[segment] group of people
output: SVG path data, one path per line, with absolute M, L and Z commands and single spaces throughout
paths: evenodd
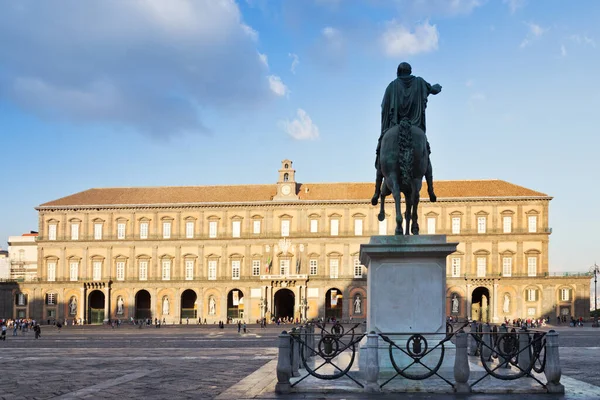
M 36 340 L 41 336 L 41 328 L 37 321 L 32 319 L 17 319 L 15 320 L 9 319 L 7 320 L 0 320 L 1 331 L 0 334 L 0 340 L 4 341 L 6 340 L 7 332 L 11 327 L 12 331 L 12 336 L 18 336 L 18 332 L 20 331 L 22 335 L 28 332 L 30 329 L 34 331 Z

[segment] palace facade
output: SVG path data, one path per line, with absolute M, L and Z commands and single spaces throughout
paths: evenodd
M 264 317 L 364 319 L 368 296 L 366 289 L 366 268 L 359 263 L 359 247 L 373 235 L 392 235 L 395 227 L 393 200 L 388 204 L 386 221 L 377 220 L 378 208 L 370 205 L 374 183 L 297 183 L 291 160 L 283 160 L 277 183 L 261 185 L 117 188 L 91 189 L 37 206 L 39 217 L 37 279 L 4 288 L 11 291 L 13 317 L 78 320 L 97 324 L 107 319 L 156 318 L 170 323 L 206 321 L 210 323 L 231 318 L 253 322 Z M 419 214 L 421 234 L 446 234 L 449 242 L 459 242 L 457 251 L 447 258 L 447 315 L 485 321 L 561 315 L 587 316 L 589 312 L 589 277 L 555 277 L 548 272 L 549 225 L 548 218 L 550 196 L 500 180 L 442 181 L 436 183 L 437 203 L 430 203 L 422 193 Z M 403 294 L 389 293 L 400 298 Z

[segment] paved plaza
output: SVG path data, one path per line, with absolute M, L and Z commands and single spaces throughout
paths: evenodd
M 230 325 L 222 329 L 212 325 L 206 326 L 189 325 L 139 328 L 129 325 L 113 329 L 105 326 L 67 327 L 58 332 L 54 327 L 42 326 L 42 338 L 36 340 L 32 331 L 13 338 L 11 329 L 6 341 L 0 343 L 0 398 L 7 399 L 144 398 L 148 399 L 183 398 L 240 398 L 246 381 L 273 381 L 277 352 L 277 335 L 289 326 L 270 326 L 266 329 L 251 325 L 246 334 L 238 334 L 237 327 Z M 564 381 L 571 388 L 583 388 L 579 393 L 568 393 L 566 398 L 588 398 L 594 393 L 600 393 L 600 330 L 589 327 L 579 328 L 558 327 L 561 346 L 560 351 Z M 314 398 L 354 399 L 365 398 L 364 394 L 311 393 L 286 396 L 269 395 L 255 398 Z M 425 399 L 453 398 L 452 395 L 413 393 L 404 398 Z M 561 397 L 542 395 L 527 395 L 528 399 L 552 399 Z M 497 399 L 499 395 L 476 395 L 469 398 L 480 399 Z M 397 393 L 376 397 L 382 399 L 397 398 Z

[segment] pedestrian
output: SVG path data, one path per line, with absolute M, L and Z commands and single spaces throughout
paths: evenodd
M 41 326 L 40 328 L 39 324 L 36 324 L 33 329 L 34 329 L 35 335 L 35 339 L 38 339 L 41 335 Z
M 246 333 L 247 333 L 247 328 L 246 323 L 244 320 L 243 327 L 243 332 Z
M 241 323 L 238 319 L 238 325 L 237 323 L 238 329 L 238 333 L 240 333 L 241 329 Z
M 7 328 L 5 324 L 3 322 L 1 329 L 1 337 L 0 335 L 1 340 L 5 341 L 6 339 L 6 332 Z

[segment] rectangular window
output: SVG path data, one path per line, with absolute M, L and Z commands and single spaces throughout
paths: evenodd
M 259 276 L 260 274 L 260 260 L 253 260 L 252 265 L 252 275 L 255 276 Z
M 561 301 L 568 301 L 570 300 L 570 296 L 569 295 L 570 289 L 563 288 L 560 292 L 561 294 Z
M 289 271 L 290 261 L 288 260 L 280 260 L 280 275 L 286 276 L 289 275 Z
M 232 221 L 232 237 L 235 238 L 239 238 L 241 235 L 241 221 L 237 220 L 236 221 Z
M 147 239 L 148 237 L 149 226 L 148 222 L 143 222 L 141 223 L 140 224 L 140 239 Z
M 118 223 L 117 226 L 117 239 L 121 239 L 119 240 L 125 239 L 126 225 L 125 223 Z
M 78 262 L 70 262 L 70 281 L 77 281 L 78 279 Z
M 363 276 L 363 267 L 360 263 L 360 259 L 356 258 L 354 260 L 354 278 L 362 278 Z
M 339 220 L 337 219 L 332 219 L 330 222 L 330 232 L 331 236 L 338 236 L 339 232 Z
M 478 257 L 477 260 L 477 277 L 485 277 L 486 275 L 486 261 L 487 261 L 485 257 Z
M 162 280 L 170 280 L 171 262 L 170 260 L 163 260 L 162 263 Z
M 452 234 L 460 234 L 460 224 L 461 218 L 459 217 L 453 217 L 452 220 Z
M 23 293 L 18 293 L 17 298 L 17 305 L 21 306 L 25 306 L 27 302 L 26 301 L 27 299 L 25 294 Z
M 502 262 L 502 271 L 503 276 L 508 277 L 512 276 L 512 258 L 510 257 L 503 257 Z
M 282 220 L 281 223 L 281 236 L 284 237 L 285 237 L 289 236 L 290 230 L 290 221 L 288 220 Z
M 54 293 L 48 293 L 47 296 L 47 305 L 55 305 L 56 303 L 56 294 Z
M 511 233 L 512 229 L 512 217 L 508 216 L 504 216 L 503 219 L 503 233 Z
M 537 216 L 529 216 L 528 219 L 528 232 L 531 233 L 536 233 L 537 231 Z
M 235 280 L 239 280 L 240 278 L 240 268 L 241 262 L 238 260 L 234 260 L 236 261 L 232 261 L 231 266 L 232 264 L 232 279 Z
M 331 259 L 330 262 L 330 278 L 333 279 L 337 279 L 339 276 L 339 260 L 337 259 Z
M 190 239 L 194 237 L 194 225 L 195 225 L 193 221 L 187 221 L 186 224 L 186 238 Z
M 309 263 L 310 267 L 310 275 L 317 275 L 318 271 L 318 260 L 316 259 L 311 259 Z
M 185 280 L 193 280 L 194 270 L 194 261 L 192 260 L 186 260 L 185 263 Z
M 318 220 L 316 219 L 311 219 L 310 222 L 310 232 L 313 233 L 317 233 L 318 231 Z
M 208 263 L 208 279 L 211 280 L 216 280 L 217 274 L 217 261 L 215 260 L 210 260 Z
M 537 257 L 529 257 L 527 258 L 528 272 L 528 276 L 536 276 L 537 274 Z
M 259 220 L 254 220 L 253 223 L 253 234 L 260 234 L 261 232 L 261 221 Z
M 92 277 L 94 281 L 100 281 L 102 277 L 102 262 L 100 261 L 93 261 L 92 264 Z
M 452 258 L 452 277 L 460 277 L 461 271 L 461 259 L 459 258 Z
M 482 217 L 478 217 L 477 220 L 477 233 L 483 234 L 486 233 L 486 217 L 484 216 Z
M 362 236 L 363 234 L 363 220 L 361 219 L 356 219 L 354 225 L 354 232 L 356 236 Z
M 210 221 L 209 224 L 209 238 L 216 238 L 217 236 L 217 221 Z
M 379 235 L 387 235 L 387 219 L 382 220 L 384 221 L 379 221 L 379 230 L 378 228 Z
M 527 301 L 536 301 L 536 294 L 537 290 L 535 289 L 528 289 L 527 292 Z
M 57 225 L 55 224 L 51 224 L 53 225 L 49 225 L 48 230 L 48 239 L 51 240 L 56 240 L 57 229 Z
M 116 278 L 118 281 L 122 281 L 124 280 L 125 270 L 125 262 L 123 261 L 119 261 L 117 262 L 116 263 Z
M 48 281 L 55 281 L 56 279 L 56 263 L 54 262 L 48 262 L 47 266 L 48 272 L 47 277 Z
M 427 220 L 427 224 L 428 234 L 435 234 L 436 232 L 436 218 L 430 217 L 428 217 Z
M 103 224 L 101 223 L 95 223 L 94 226 L 94 240 L 102 240 L 102 232 Z
M 148 261 L 144 260 L 140 260 L 139 263 L 139 280 L 142 281 L 146 281 L 148 276 Z
M 166 239 L 170 239 L 171 237 L 171 222 L 163 222 L 163 238 Z
M 79 240 L 79 225 L 78 223 L 75 223 L 71 224 L 71 240 Z

